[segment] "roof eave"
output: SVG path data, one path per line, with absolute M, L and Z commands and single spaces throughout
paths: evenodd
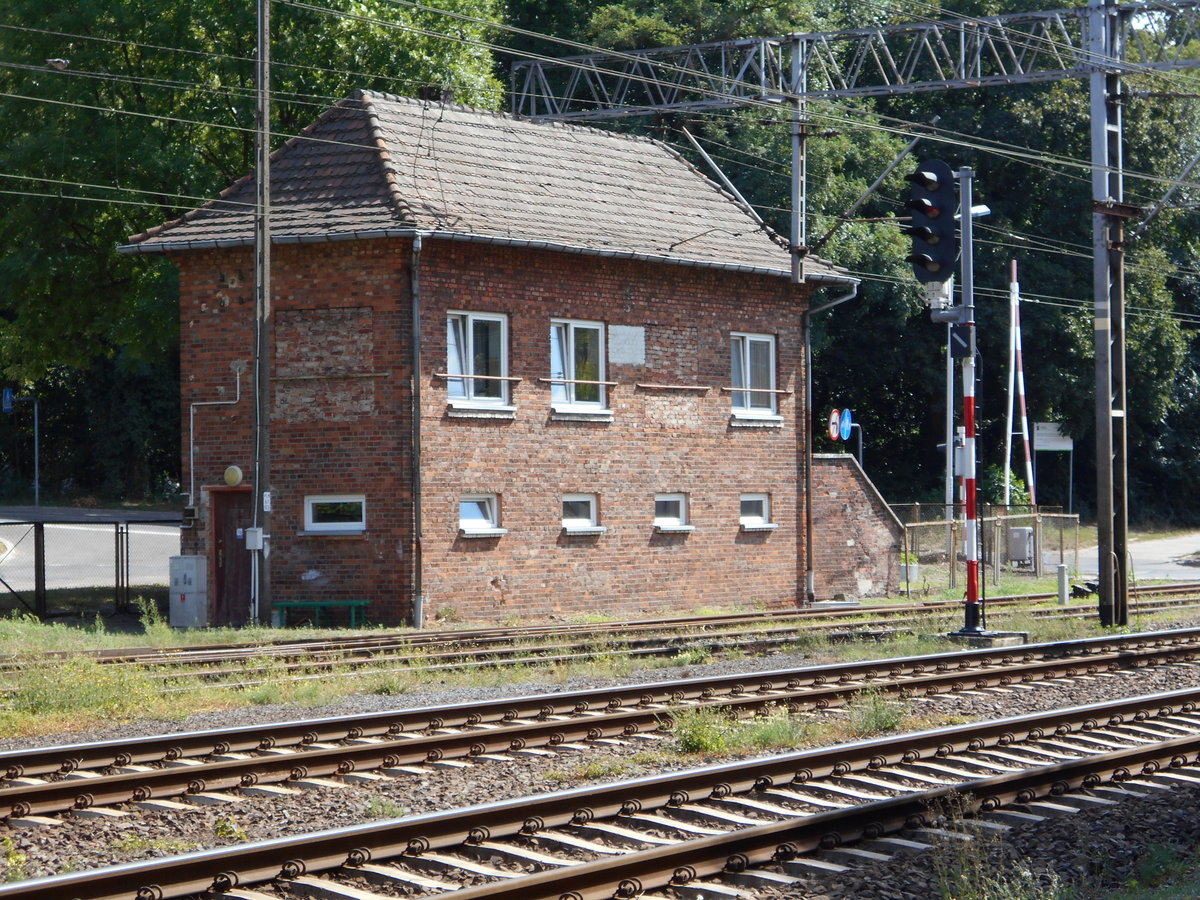
M 412 238 L 420 234 L 424 240 L 431 238 L 547 250 L 593 256 L 706 268 L 777 277 L 791 277 L 791 267 L 778 268 L 741 263 L 699 260 L 628 250 L 613 250 L 562 244 L 556 242 L 414 228 L 384 228 L 310 235 L 274 235 L 272 245 L 299 244 L 392 238 Z M 165 254 L 174 252 L 245 247 L 253 247 L 253 238 L 245 237 L 124 244 L 117 248 L 121 254 Z M 834 271 L 806 273 L 805 280 L 824 283 L 859 284 L 861 279 Z

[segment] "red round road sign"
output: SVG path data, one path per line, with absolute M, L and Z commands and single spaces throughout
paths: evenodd
M 833 409 L 830 415 L 828 423 L 828 432 L 831 439 L 835 441 L 839 439 L 841 430 L 840 411 L 837 409 Z

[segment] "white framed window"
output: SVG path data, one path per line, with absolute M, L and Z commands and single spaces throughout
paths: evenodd
M 551 399 L 554 410 L 564 412 L 596 412 L 606 410 L 605 360 L 604 324 L 599 322 L 568 320 L 552 320 L 550 333 L 551 379 Z
M 775 338 L 771 335 L 740 333 L 733 332 L 731 336 L 731 367 L 732 411 L 735 416 L 746 417 L 774 418 L 777 414 L 775 374 Z
M 339 494 L 337 495 L 309 495 L 304 497 L 304 531 L 311 533 L 338 533 L 361 532 L 366 529 L 366 505 L 365 496 L 361 494 Z
M 459 533 L 468 537 L 484 537 L 499 536 L 508 532 L 500 526 L 499 509 L 499 497 L 495 494 L 468 494 L 460 496 L 459 507 Z
M 451 406 L 466 407 L 491 406 L 506 407 L 509 402 L 507 343 L 507 316 L 501 314 L 458 312 L 449 312 L 447 316 L 447 390 Z
M 563 494 L 561 506 L 562 525 L 564 532 L 578 534 L 594 534 L 606 531 L 605 527 L 599 524 L 597 495 L 584 493 Z
M 654 518 L 653 522 L 655 531 L 662 532 L 688 532 L 694 530 L 688 519 L 688 506 L 687 495 L 682 493 L 661 493 L 655 495 Z
M 741 529 L 745 531 L 756 530 L 774 530 L 777 526 L 771 521 L 770 500 L 769 494 L 763 493 L 742 493 L 740 497 L 739 522 Z

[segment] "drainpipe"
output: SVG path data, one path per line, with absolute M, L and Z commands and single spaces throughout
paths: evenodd
M 413 509 L 412 532 L 410 551 L 412 573 L 411 618 L 413 627 L 422 629 L 424 618 L 424 603 L 422 569 L 422 522 L 421 435 L 420 427 L 421 409 L 421 327 L 420 263 L 422 248 L 422 234 L 418 232 L 413 236 L 411 270 L 410 276 L 412 348 L 411 371 L 411 485 Z
M 804 460 L 805 480 L 804 490 L 805 504 L 806 566 L 806 604 L 812 604 L 815 599 L 815 577 L 813 547 L 814 526 L 812 508 L 812 494 L 813 426 L 811 320 L 813 314 L 828 310 L 856 297 L 858 292 L 858 282 L 854 282 L 847 292 L 818 307 L 806 309 L 802 316 L 804 335 L 805 397 L 804 406 L 806 447 Z

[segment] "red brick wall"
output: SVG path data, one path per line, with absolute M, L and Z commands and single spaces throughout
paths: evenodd
M 828 600 L 840 593 L 848 598 L 885 595 L 898 590 L 902 527 L 852 456 L 845 454 L 815 454 L 813 459 L 814 585 L 817 600 Z
M 421 272 L 422 318 L 423 587 L 429 615 L 446 608 L 465 619 L 593 612 L 625 616 L 736 603 L 793 604 L 803 593 L 803 511 L 797 476 L 800 441 L 796 414 L 803 394 L 801 295 L 786 279 L 431 239 L 424 244 Z M 409 241 L 376 240 L 277 247 L 273 256 L 276 366 L 272 434 L 272 587 L 275 598 L 368 597 L 372 621 L 396 622 L 408 615 L 411 584 Z M 247 249 L 180 253 L 185 485 L 188 477 L 187 414 L 190 402 L 232 398 L 234 360 L 248 363 L 239 405 L 196 409 L 196 485 L 216 484 L 230 463 L 251 474 L 253 271 Z M 609 367 L 611 423 L 552 420 L 549 412 L 549 333 L 553 316 L 645 328 L 645 364 Z M 517 412 L 511 421 L 448 417 L 445 381 L 431 374 L 446 369 L 445 314 L 448 309 L 509 314 L 509 373 L 524 379 L 512 390 Z M 729 331 L 777 335 L 777 387 L 796 392 L 779 396 L 782 428 L 730 427 Z M 362 493 L 367 504 L 367 534 L 341 537 L 301 535 L 305 494 Z M 458 536 L 458 498 L 473 492 L 500 494 L 504 537 L 467 540 Z M 606 533 L 591 538 L 562 535 L 560 497 L 567 492 L 597 493 Z M 652 524 L 655 492 L 687 492 L 694 531 L 686 536 L 654 534 Z M 740 492 L 769 492 L 777 530 L 743 534 L 737 522 Z M 185 537 L 185 552 L 207 552 L 206 520 Z M 704 386 L 703 392 L 636 387 L 637 383 Z
M 668 610 L 736 603 L 793 604 L 798 590 L 797 560 L 803 536 L 797 522 L 797 407 L 803 387 L 800 306 L 787 279 L 736 275 L 692 268 L 429 241 L 422 274 L 425 345 L 422 416 L 424 516 L 424 590 L 430 611 L 451 606 L 461 617 L 474 619 L 514 613 L 571 615 L 591 611 L 633 617 Z M 566 317 L 645 328 L 645 365 L 609 365 L 605 380 L 619 382 L 609 393 L 612 423 L 554 421 L 550 410 L 549 359 L 550 319 Z M 449 309 L 509 314 L 510 373 L 523 379 L 512 391 L 517 413 L 511 421 L 449 418 L 445 382 L 428 374 L 446 367 L 444 313 Z M 730 370 L 729 330 L 776 334 L 778 386 L 798 392 L 779 396 L 782 428 L 730 428 Z M 497 493 L 507 534 L 494 540 L 458 537 L 458 498 L 465 493 Z M 597 493 L 605 535 L 567 538 L 561 530 L 561 496 L 573 492 Z M 652 520 L 656 492 L 688 493 L 693 532 L 684 536 L 653 533 Z M 769 492 L 778 530 L 743 534 L 738 525 L 740 492 Z M 703 392 L 638 388 L 636 384 L 703 385 Z
M 410 460 L 410 321 L 407 243 L 368 241 L 276 247 L 272 258 L 275 366 L 273 386 L 271 558 L 273 597 L 279 600 L 368 597 L 373 620 L 395 622 L 407 615 L 410 577 L 407 565 L 412 516 Z M 236 463 L 252 481 L 253 267 L 248 250 L 181 253 L 181 348 L 184 484 L 188 483 L 187 415 L 191 402 L 233 398 L 234 376 L 229 364 L 238 359 L 246 364 L 239 405 L 199 407 L 196 412 L 196 485 L 220 483 L 225 466 Z M 314 494 L 365 494 L 368 526 L 365 535 L 303 536 L 303 497 Z M 206 553 L 209 539 L 207 514 L 197 528 L 185 533 L 183 553 Z

